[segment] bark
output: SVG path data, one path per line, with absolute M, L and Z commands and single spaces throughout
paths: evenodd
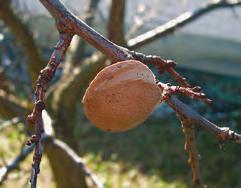
M 177 115 L 181 121 L 182 127 L 183 132 L 185 137 L 185 143 L 184 148 L 188 155 L 188 162 L 191 168 L 193 176 L 193 183 L 196 188 L 204 188 L 206 187 L 203 182 L 203 177 L 202 179 L 201 173 L 199 159 L 199 154 L 196 146 L 195 129 L 195 128 L 192 121 L 189 120 L 184 117 L 180 116 L 177 113 Z

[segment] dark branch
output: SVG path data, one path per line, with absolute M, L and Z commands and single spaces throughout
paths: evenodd
M 14 160 L 7 165 L 7 166 L 0 168 L 0 184 L 3 183 L 3 182 L 7 177 L 9 173 L 10 173 L 14 170 L 18 169 L 21 162 L 23 162 L 26 158 L 33 150 L 34 149 L 34 145 L 30 146 L 32 147 L 27 147 L 25 146 Z
M 42 70 L 40 72 L 39 79 L 38 77 L 35 93 L 35 106 L 33 111 L 31 115 L 28 116 L 28 118 L 31 122 L 35 123 L 35 133 L 27 143 L 28 145 L 35 144 L 35 151 L 34 155 L 32 168 L 31 187 L 34 188 L 36 187 L 37 179 L 37 177 L 40 171 L 40 168 L 39 168 L 42 156 L 42 152 L 43 148 L 41 140 L 42 133 L 44 132 L 42 116 L 42 112 L 45 108 L 44 99 L 48 83 L 51 81 L 54 76 L 56 70 L 70 43 L 72 39 L 73 35 L 68 33 L 64 33 L 66 28 L 62 25 L 57 25 L 60 33 L 60 38 L 54 50 L 46 67 Z
M 171 97 L 170 100 L 167 101 L 167 104 L 173 108 L 176 113 L 185 118 L 196 123 L 202 127 L 204 129 L 216 136 L 221 143 L 225 142 L 226 141 L 231 141 L 235 143 L 241 144 L 241 135 L 231 130 L 227 127 L 222 127 L 222 128 L 209 121 L 203 117 L 197 112 L 193 109 L 179 100 L 175 97 Z
M 186 12 L 174 19 L 147 32 L 129 40 L 128 43 L 128 47 L 132 49 L 135 49 L 143 46 L 157 39 L 165 36 L 171 34 L 178 29 L 182 28 L 184 26 L 189 23 L 214 10 L 221 8 L 228 8 L 241 5 L 241 1 L 235 0 L 220 0 L 211 3 L 194 11 L 190 11 Z

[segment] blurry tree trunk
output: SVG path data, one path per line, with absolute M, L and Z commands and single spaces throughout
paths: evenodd
M 9 118 L 16 116 L 22 116 L 26 115 L 27 111 L 30 111 L 31 107 L 32 109 L 32 104 L 31 104 L 27 101 L 16 96 L 1 89 L 0 90 L 0 114 L 4 116 L 5 117 L 11 117 Z
M 5 0 L 0 2 L 0 17 L 9 28 L 11 31 L 15 36 L 20 43 L 22 48 L 24 51 L 29 61 L 28 71 L 31 77 L 33 83 L 34 83 L 38 76 L 39 71 L 40 71 L 44 64 L 44 62 L 33 39 L 33 38 L 27 27 L 14 13 L 10 6 L 10 0 Z
M 66 145 L 62 142 L 48 138 L 45 142 L 45 150 L 52 168 L 52 169 L 56 182 L 58 188 L 86 188 L 88 187 L 86 183 L 85 176 L 85 172 L 84 168 L 83 163 L 77 155 Z
M 48 103 L 51 115 L 54 119 L 53 127 L 54 127 L 57 136 L 63 140 L 73 148 L 76 150 L 78 145 L 75 136 L 74 131 L 75 133 L 76 117 L 81 114 L 77 114 L 77 108 L 81 102 L 83 94 L 89 83 L 95 76 L 104 66 L 103 62 L 105 58 L 102 54 L 96 53 L 92 57 L 88 58 L 82 62 L 81 66 L 75 68 L 72 74 L 67 74 L 69 75 L 64 76 L 59 80 L 57 85 L 53 86 L 54 87 L 54 93 L 51 93 L 47 100 L 48 100 Z
M 79 37 L 78 38 L 74 38 L 74 42 L 73 40 L 70 48 L 69 48 L 66 59 L 64 70 L 64 74 L 69 73 L 73 68 L 79 64 L 81 64 L 81 62 L 86 56 L 86 49 L 87 45 L 86 41 L 85 41 Z M 89 0 L 88 2 L 87 0 L 87 5 L 86 5 L 83 17 L 84 17 L 83 19 L 87 25 L 92 26 L 94 21 L 95 16 L 99 1 L 100 0 Z
M 108 38 L 113 42 L 120 45 L 125 46 L 126 46 L 126 44 L 124 36 L 125 36 L 124 31 L 124 27 L 125 9 L 125 0 L 112 0 L 109 16 L 108 25 Z

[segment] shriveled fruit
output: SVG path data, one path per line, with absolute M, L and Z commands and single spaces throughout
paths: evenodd
M 85 93 L 83 100 L 84 111 L 88 119 L 97 127 L 106 131 L 116 132 L 125 131 L 138 125 L 146 119 L 153 110 L 160 100 L 161 93 L 160 90 L 155 83 L 155 78 L 151 70 L 147 66 L 136 60 L 126 60 L 128 61 L 119 62 L 107 67 L 100 71 L 90 84 Z

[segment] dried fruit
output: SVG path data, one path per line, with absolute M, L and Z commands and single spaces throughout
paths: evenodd
M 145 120 L 153 110 L 160 100 L 161 93 L 160 90 L 155 83 L 155 78 L 151 70 L 145 65 L 138 61 L 132 60 L 119 62 L 105 68 L 97 74 L 87 89 L 83 99 L 84 111 L 88 119 L 97 127 L 105 131 L 118 132 L 127 130 L 137 126 Z

